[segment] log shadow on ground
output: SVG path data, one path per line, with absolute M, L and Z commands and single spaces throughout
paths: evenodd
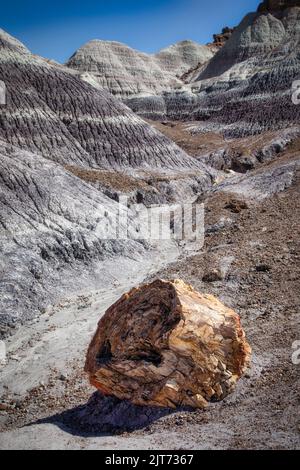
M 86 404 L 64 411 L 30 424 L 28 426 L 35 424 L 54 424 L 64 431 L 75 436 L 88 437 L 96 437 L 100 435 L 113 435 L 145 429 L 153 423 L 164 417 L 169 416 L 182 411 L 193 411 L 189 408 L 174 409 L 149 406 L 137 406 L 128 401 L 102 395 L 100 392 L 94 393 Z

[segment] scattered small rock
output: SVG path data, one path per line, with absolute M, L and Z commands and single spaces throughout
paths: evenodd
M 265 264 L 260 264 L 256 266 L 256 271 L 258 272 L 267 273 L 265 272 L 270 272 L 271 269 L 270 266 L 269 266 Z
M 11 409 L 10 405 L 6 403 L 0 403 L 0 411 L 7 411 Z
M 16 355 L 11 355 L 10 358 L 12 360 L 18 362 L 21 360 L 20 356 Z
M 213 269 L 213 270 L 205 274 L 202 279 L 204 283 L 211 283 L 224 280 L 223 279 L 223 275 L 222 272 L 218 269 Z
M 238 214 L 239 213 L 243 210 L 249 209 L 248 208 L 247 202 L 235 199 L 230 200 L 225 206 L 225 209 L 227 209 L 234 213 Z
M 19 409 L 23 408 L 22 407 L 22 401 L 20 400 L 16 400 L 14 403 L 14 408 Z

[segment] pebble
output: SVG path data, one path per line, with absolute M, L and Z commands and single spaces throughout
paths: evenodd
M 208 283 L 212 283 L 223 280 L 223 276 L 220 270 L 216 269 L 206 273 L 205 274 L 202 279 L 203 282 Z
M 256 271 L 259 272 L 265 273 L 270 271 L 271 270 L 270 266 L 269 266 L 265 264 L 260 264 L 256 266 Z
M 20 357 L 16 355 L 12 355 L 11 357 L 10 355 L 10 359 L 14 361 L 18 362 L 22 359 Z
M 11 408 L 9 404 L 5 403 L 0 403 L 0 411 L 6 411 L 10 409 Z
M 9 408 L 12 409 L 20 409 L 22 406 L 22 401 L 17 399 L 10 401 L 10 405 Z

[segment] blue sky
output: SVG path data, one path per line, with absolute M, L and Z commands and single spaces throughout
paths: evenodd
M 234 0 L 215 0 L 211 1 L 193 0 L 46 0 L 15 0 L 10 2 L 3 2 L 1 8 L 1 23 L 0 27 L 19 39 L 34 53 L 62 62 L 66 61 L 81 45 L 92 39 L 114 40 L 126 43 L 132 47 L 150 53 L 155 52 L 164 47 L 183 39 L 191 39 L 201 43 L 206 43 L 210 41 L 214 33 L 219 33 L 223 26 L 232 26 L 238 24 L 246 13 L 257 10 L 259 0 L 245 0 L 241 2 Z

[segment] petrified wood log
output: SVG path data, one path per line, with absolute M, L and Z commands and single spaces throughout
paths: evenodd
M 99 323 L 97 331 L 88 350 L 85 369 L 89 375 L 91 384 L 107 395 L 112 395 L 122 399 L 127 399 L 138 405 L 153 405 L 171 407 L 183 406 L 204 407 L 210 401 L 220 400 L 232 392 L 236 383 L 249 364 L 251 351 L 240 324 L 239 316 L 211 295 L 202 295 L 180 280 L 170 282 L 158 280 L 151 284 L 133 289 L 108 309 L 106 313 Z

